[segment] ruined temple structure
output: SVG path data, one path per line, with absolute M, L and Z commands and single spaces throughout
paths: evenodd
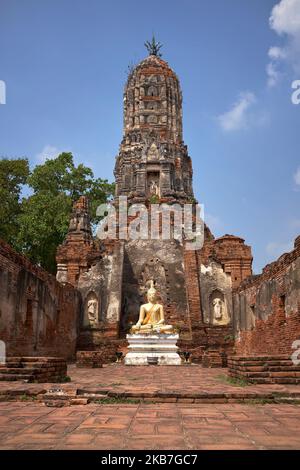
M 150 280 L 155 278 L 166 314 L 166 321 L 180 328 L 180 344 L 182 348 L 192 350 L 194 359 L 210 354 L 222 362 L 222 354 L 231 349 L 233 342 L 233 317 L 232 290 L 251 274 L 252 255 L 250 247 L 244 244 L 244 239 L 230 235 L 215 239 L 206 225 L 204 247 L 199 250 L 185 250 L 185 243 L 175 240 L 106 240 L 97 249 L 91 237 L 87 200 L 82 197 L 74 206 L 67 238 L 57 253 L 57 279 L 62 282 L 69 282 L 81 292 L 83 301 L 78 349 L 87 350 L 104 349 L 110 351 L 113 346 L 124 343 L 125 334 L 137 320 L 140 304 L 144 302 L 145 293 Z M 126 196 L 129 204 L 142 203 L 148 205 L 152 203 L 181 204 L 194 202 L 192 161 L 183 139 L 182 124 L 182 95 L 178 78 L 168 64 L 152 48 L 149 55 L 129 73 L 124 93 L 124 122 L 123 137 L 115 165 L 115 179 L 116 183 L 115 204 L 117 208 L 119 196 Z
M 0 240 L 0 340 L 5 341 L 8 355 L 47 356 L 57 355 L 74 360 L 76 354 L 82 364 L 115 360 L 116 351 L 127 347 L 126 334 L 137 321 L 140 305 L 145 303 L 145 296 L 151 280 L 155 280 L 159 296 L 159 303 L 163 304 L 166 324 L 173 325 L 179 333 L 179 346 L 182 351 L 190 351 L 194 362 L 201 362 L 205 366 L 226 366 L 228 356 L 236 352 L 237 359 L 230 362 L 234 376 L 247 366 L 239 367 L 239 357 L 254 355 L 291 355 L 295 340 L 300 339 L 300 239 L 296 238 L 294 249 L 266 267 L 260 275 L 252 276 L 252 249 L 239 237 L 227 234 L 216 239 L 207 226 L 203 227 L 204 243 L 200 249 L 188 250 L 186 240 L 154 238 L 135 239 L 118 236 L 99 240 L 92 236 L 88 199 L 82 195 L 74 204 L 65 241 L 57 250 L 57 279 L 15 252 L 5 243 Z M 192 161 L 183 140 L 182 121 L 182 95 L 178 78 L 166 61 L 162 60 L 154 41 L 149 49 L 149 55 L 129 73 L 124 93 L 124 122 L 123 137 L 115 165 L 116 192 L 113 205 L 117 213 L 120 209 L 120 197 L 127 197 L 129 209 L 140 203 L 147 207 L 164 202 L 167 207 L 194 203 Z

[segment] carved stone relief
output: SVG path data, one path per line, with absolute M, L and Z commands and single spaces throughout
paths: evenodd
M 230 321 L 227 310 L 226 302 L 224 298 L 224 294 L 219 290 L 216 290 L 211 293 L 210 297 L 211 313 L 211 319 L 213 324 L 218 325 L 227 325 Z
M 160 180 L 159 182 L 160 177 L 159 172 L 148 172 L 147 177 L 147 190 L 148 196 L 159 196 L 160 194 Z
M 84 326 L 95 326 L 98 322 L 99 303 L 96 295 L 94 292 L 90 292 L 87 297 L 85 305 L 84 320 Z

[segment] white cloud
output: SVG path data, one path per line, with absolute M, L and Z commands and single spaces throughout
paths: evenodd
M 268 54 L 268 55 L 271 60 L 267 65 L 266 70 L 268 77 L 268 86 L 271 87 L 276 86 L 279 81 L 282 75 L 282 74 L 279 70 L 279 65 L 281 60 L 283 60 L 287 58 L 287 53 L 284 49 L 277 46 L 274 46 L 269 49 Z
M 296 184 L 296 185 L 300 186 L 300 166 L 299 166 L 294 175 L 294 181 Z
M 279 71 L 275 62 L 271 62 L 267 64 L 266 69 L 267 74 L 268 78 L 267 82 L 269 87 L 272 87 L 278 84 L 281 74 Z
M 269 20 L 271 28 L 275 30 L 279 35 L 285 34 L 294 35 L 300 33 L 300 4 L 299 0 L 282 0 L 273 7 L 271 15 Z
M 282 48 L 276 46 L 274 46 L 269 49 L 268 54 L 270 58 L 271 59 L 275 60 L 282 59 L 286 58 L 287 55 L 285 50 Z
M 273 256 L 274 257 L 278 257 L 285 253 L 290 252 L 293 248 L 293 242 L 282 243 L 278 242 L 271 242 L 267 244 L 266 249 L 266 250 L 268 254 Z
M 54 146 L 49 145 L 45 145 L 41 152 L 40 153 L 36 155 L 36 160 L 41 163 L 43 163 L 48 159 L 53 159 L 57 157 L 61 152 L 61 150 L 60 150 Z
M 248 112 L 249 108 L 254 104 L 256 100 L 255 95 L 251 92 L 242 92 L 240 95 L 238 100 L 234 104 L 231 109 L 223 114 L 219 115 L 217 118 L 222 129 L 227 132 L 233 131 L 248 127 L 249 123 L 249 119 Z
M 269 20 L 270 28 L 274 30 L 279 36 L 284 38 L 284 45 L 281 47 L 277 46 L 273 46 L 270 48 L 268 53 L 270 60 L 269 64 L 267 65 L 268 85 L 271 87 L 277 84 L 282 74 L 279 69 L 284 63 L 289 65 L 293 68 L 295 72 L 300 72 L 300 0 L 282 0 L 273 7 Z

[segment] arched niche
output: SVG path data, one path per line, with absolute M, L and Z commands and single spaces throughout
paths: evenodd
M 147 172 L 147 195 L 148 197 L 155 196 L 160 196 L 160 175 L 159 171 L 150 171 L 152 172 Z
M 230 321 L 227 308 L 226 300 L 223 291 L 216 289 L 211 292 L 209 300 L 210 308 L 210 315 L 211 323 L 215 325 L 227 325 Z
M 168 299 L 168 284 L 167 280 L 166 271 L 164 265 L 160 259 L 154 256 L 154 257 L 147 260 L 142 269 L 139 282 L 142 295 L 146 298 L 146 293 L 150 286 L 150 281 L 153 280 L 158 291 L 160 300 L 167 305 Z
M 150 85 L 147 91 L 147 95 L 150 96 L 158 96 L 158 90 L 156 86 Z
M 147 158 L 147 160 L 158 160 L 159 158 L 159 151 L 155 143 L 153 142 L 150 147 L 148 151 Z
M 91 291 L 87 296 L 85 302 L 84 315 L 84 319 L 83 326 L 88 327 L 96 326 L 98 324 L 99 320 L 99 303 L 98 296 L 94 293 L 96 292 Z

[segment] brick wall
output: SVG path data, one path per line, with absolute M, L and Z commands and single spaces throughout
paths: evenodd
M 74 358 L 75 354 L 80 303 L 80 294 L 69 284 L 62 285 L 56 281 L 55 277 L 39 267 L 34 265 L 25 257 L 17 253 L 6 243 L 0 240 L 0 339 L 6 343 L 7 354 L 11 356 L 15 355 L 40 356 L 61 356 L 68 359 Z
M 73 209 L 70 217 L 69 228 L 65 241 L 58 247 L 56 256 L 57 266 L 57 279 L 63 283 L 70 283 L 76 288 L 80 275 L 89 269 L 93 260 L 101 258 L 101 254 L 93 240 L 92 236 L 89 212 L 89 202 L 87 197 L 81 196 L 73 205 Z
M 209 239 L 205 242 L 203 247 L 200 252 L 202 263 L 206 265 L 208 264 L 210 258 L 216 259 L 221 263 L 226 273 L 231 275 L 232 283 L 232 288 L 237 288 L 241 283 L 245 279 L 252 274 L 252 259 L 251 247 L 245 244 L 243 239 L 232 235 L 228 235 L 228 234 L 216 239 Z
M 281 256 L 278 260 L 266 266 L 261 275 L 251 277 L 244 281 L 234 294 L 235 325 L 237 340 L 235 345 L 236 353 L 240 355 L 245 355 L 266 353 L 271 354 L 292 354 L 292 343 L 300 338 L 300 236 L 295 241 L 294 250 Z

